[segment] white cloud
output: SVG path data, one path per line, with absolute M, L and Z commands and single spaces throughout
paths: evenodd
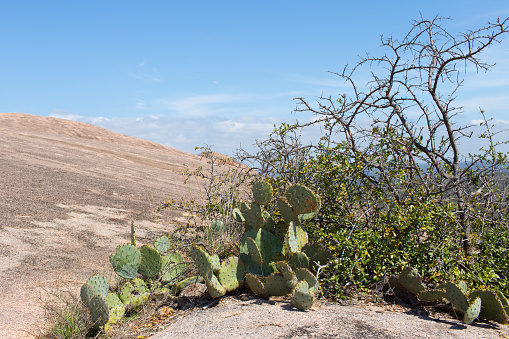
M 509 124 L 509 120 L 504 120 L 498 119 L 490 122 L 494 125 L 498 125 L 503 124 L 501 125 Z M 472 119 L 471 124 L 476 125 L 482 125 L 480 124 L 485 122 L 485 121 L 481 119 L 476 119 L 478 120 L 473 120 Z
M 143 81 L 148 82 L 158 82 L 162 81 L 162 80 L 156 69 L 152 69 L 152 70 L 147 71 L 129 72 L 128 75 L 133 78 Z
M 231 133 L 241 131 L 241 130 L 246 128 L 246 124 L 239 122 L 230 120 L 226 120 L 215 124 L 218 129 L 218 130 Z
M 485 92 L 476 94 L 472 94 L 468 99 L 458 99 L 455 105 L 463 107 L 463 112 L 479 112 L 479 108 L 485 111 L 489 117 L 493 116 L 493 117 L 497 118 L 497 116 L 507 116 L 509 108 L 509 94 L 489 95 Z
M 134 107 L 135 110 L 144 110 L 146 107 L 146 105 L 142 100 L 136 99 L 137 101 Z
M 68 113 L 52 113 L 48 116 L 51 117 L 62 119 L 77 121 L 80 121 L 85 118 L 84 116 Z M 54 109 L 53 111 L 55 111 Z
M 223 114 L 231 109 L 224 105 L 237 102 L 247 99 L 245 95 L 221 94 L 211 94 L 209 95 L 201 95 L 193 96 L 177 99 L 161 99 L 156 102 L 156 106 L 160 106 L 179 115 L 192 116 L 209 116 L 219 112 Z
M 252 145 L 255 139 L 263 139 L 272 131 L 274 124 L 278 124 L 282 121 L 276 117 L 240 116 L 233 119 L 216 116 L 206 117 L 186 116 L 146 115 L 134 117 L 85 117 L 78 115 L 69 114 L 56 116 L 61 118 L 89 123 L 117 132 L 156 142 L 165 145 L 185 151 L 193 153 L 195 146 L 214 145 L 214 150 L 224 154 L 231 154 L 241 145 L 248 148 Z

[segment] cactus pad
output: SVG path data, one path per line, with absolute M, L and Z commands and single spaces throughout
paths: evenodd
M 90 301 L 88 308 L 90 312 L 94 325 L 98 327 L 104 326 L 108 323 L 109 317 L 109 310 L 105 300 L 99 295 L 95 295 Z
M 172 290 L 175 294 L 177 294 L 181 292 L 184 288 L 190 285 L 196 283 L 200 283 L 204 281 L 203 277 L 199 276 L 192 276 L 181 281 L 175 285 L 174 286 Z
M 246 282 L 249 287 L 254 294 L 261 297 L 265 298 L 269 296 L 268 295 L 266 291 L 264 282 L 263 282 L 261 277 L 255 275 L 250 273 L 247 273 L 245 277 Z
M 293 210 L 296 214 L 306 214 L 311 213 L 317 211 L 320 207 L 320 202 L 319 198 L 315 195 L 313 191 L 308 188 L 304 186 L 299 184 L 291 185 L 286 192 L 286 197 Z
M 284 278 L 282 274 L 278 273 L 273 273 L 265 279 L 265 289 L 267 293 L 271 296 L 282 296 L 290 294 L 292 290 L 293 285 L 289 284 L 289 282 Z
M 286 233 L 285 240 L 285 252 L 287 252 L 287 256 L 289 254 L 293 254 L 299 251 L 298 245 L 297 234 L 297 230 L 296 225 L 292 222 L 291 222 L 288 228 L 287 235 Z
M 264 261 L 262 255 L 255 241 L 250 237 L 246 238 L 246 243 L 248 250 L 249 255 L 252 261 L 257 264 L 261 266 Z
M 151 280 L 155 280 L 159 275 L 161 271 L 162 263 L 160 254 L 154 248 L 144 245 L 139 249 L 141 254 L 141 262 L 138 271 L 144 278 Z
M 213 265 L 211 261 L 211 257 L 202 249 L 195 245 L 193 245 L 190 250 L 190 254 L 196 265 L 201 276 L 206 280 L 210 279 L 214 272 Z
M 259 205 L 265 205 L 269 204 L 272 199 L 273 193 L 273 189 L 269 182 L 263 181 L 257 181 L 253 183 L 252 188 L 254 202 Z
M 315 299 L 314 295 L 310 290 L 307 282 L 304 280 L 298 283 L 295 288 L 293 298 L 292 296 L 291 304 L 297 308 L 301 310 L 306 310 L 310 309 L 313 305 Z
M 245 269 L 244 263 L 236 257 L 230 257 L 222 263 L 221 268 L 218 273 L 218 279 L 222 286 L 228 291 L 232 291 L 238 288 L 244 279 Z
M 464 314 L 463 321 L 467 325 L 472 323 L 479 315 L 481 310 L 481 298 L 477 297 L 470 303 L 467 309 Z
M 223 222 L 220 220 L 213 220 L 210 226 L 210 228 L 211 232 L 216 233 L 216 234 L 221 233 L 225 230 L 225 226 Z
M 102 299 L 106 298 L 109 288 L 108 280 L 103 275 L 99 274 L 94 274 L 96 275 L 92 275 L 87 281 L 86 284 L 92 289 L 94 293 L 99 295 Z
M 459 281 L 456 285 L 464 295 L 467 295 L 468 293 L 468 287 L 466 282 L 464 281 Z
M 108 322 L 111 323 L 117 323 L 124 316 L 125 312 L 125 307 L 117 295 L 118 294 L 112 293 L 108 293 L 105 300 L 109 310 Z
M 239 247 L 240 254 L 239 258 L 246 264 L 246 271 L 255 274 L 267 276 L 274 271 L 268 264 L 273 261 L 277 253 L 282 253 L 283 249 L 281 241 L 273 234 L 263 229 L 256 230 L 249 230 L 245 232 L 241 240 L 240 249 Z M 250 237 L 256 244 L 262 259 L 262 264 L 257 263 L 257 257 L 251 257 L 247 241 Z
M 454 307 L 460 311 L 460 312 L 465 313 L 469 305 L 468 301 L 466 297 L 458 286 L 453 283 L 449 282 L 445 284 L 446 294 L 446 298 L 453 306 Z
M 276 268 L 282 275 L 287 282 L 288 285 L 292 288 L 299 282 L 295 273 L 287 262 L 283 261 L 281 261 L 275 263 Z
M 217 298 L 222 296 L 226 294 L 226 290 L 221 284 L 215 275 L 212 275 L 210 279 L 205 279 L 206 285 L 208 289 L 209 295 L 213 298 Z
M 149 290 L 144 281 L 139 278 L 135 278 L 130 283 L 129 281 L 124 284 L 120 290 L 119 298 L 123 303 L 132 307 L 136 307 L 140 306 L 147 301 L 150 295 Z
M 154 243 L 154 247 L 158 252 L 159 254 L 164 255 L 168 253 L 170 251 L 171 247 L 171 243 L 168 237 L 166 236 L 162 236 L 157 239 L 156 239 Z
M 501 291 L 496 291 L 496 293 L 502 304 L 506 314 L 509 315 L 509 302 L 507 298 L 505 296 Z
M 478 297 L 480 297 L 482 301 L 481 304 L 481 311 L 479 316 L 483 318 L 497 322 L 504 325 L 508 323 L 507 315 L 506 314 L 502 303 L 496 293 L 492 291 L 488 290 L 478 290 L 471 293 L 469 297 L 473 300 Z
M 127 279 L 134 279 L 137 275 L 139 266 L 141 262 L 141 254 L 139 250 L 134 246 L 130 244 L 125 244 L 117 247 L 115 254 L 110 255 L 109 260 L 112 265 L 115 272 L 121 277 Z
M 286 199 L 282 197 L 280 197 L 276 202 L 277 207 L 280 213 L 283 218 L 284 222 L 285 225 L 289 225 L 292 222 L 298 223 L 299 222 L 296 214 Z
M 446 294 L 444 290 L 434 289 L 430 290 L 426 290 L 422 291 L 417 295 L 418 299 L 424 302 L 441 302 L 443 298 L 446 298 Z
M 235 208 L 232 212 L 233 215 L 236 221 L 241 222 L 245 222 L 245 219 L 240 210 L 241 209 Z
M 83 284 L 85 285 L 82 285 L 80 293 L 81 300 L 87 309 L 88 309 L 92 298 L 96 295 L 99 295 L 87 284 Z
M 292 255 L 288 260 L 289 264 L 295 269 L 300 268 L 308 268 L 309 266 L 309 260 L 305 253 L 301 252 L 297 252 Z
M 186 273 L 187 269 L 184 258 L 180 253 L 176 252 L 172 252 L 167 254 L 161 258 L 162 265 L 161 274 L 161 280 L 164 282 L 174 282 Z
M 314 265 L 317 263 L 321 265 L 325 265 L 331 260 L 332 254 L 330 250 L 324 245 L 320 243 L 312 243 L 307 245 L 303 248 L 303 252 L 308 256 L 310 263 Z
M 218 273 L 221 267 L 219 256 L 217 254 L 213 254 L 215 255 L 210 256 L 210 260 L 212 269 L 214 273 Z
M 409 267 L 406 267 L 398 277 L 398 281 L 406 290 L 415 295 L 416 295 L 425 289 L 425 287 L 422 283 L 422 280 L 417 270 Z
M 295 272 L 296 276 L 299 281 L 306 281 L 308 285 L 309 291 L 314 294 L 317 292 L 318 282 L 316 278 L 309 270 L 301 268 L 299 268 L 295 270 Z
M 241 213 L 245 219 L 247 228 L 252 228 L 256 230 L 262 228 L 265 221 L 263 213 L 260 205 L 253 203 L 249 206 L 244 203 L 241 206 Z

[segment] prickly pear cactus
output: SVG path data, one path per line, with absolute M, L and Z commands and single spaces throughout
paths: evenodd
M 138 268 L 141 262 L 141 254 L 139 250 L 133 245 L 129 244 L 125 244 L 117 247 L 115 254 L 111 254 L 109 258 L 114 270 L 117 274 L 123 278 L 130 279 L 136 278 L 138 272 Z
M 426 290 L 422 291 L 417 295 L 418 299 L 424 302 L 440 302 L 443 300 L 442 299 L 446 298 L 446 294 L 444 290 L 438 289 L 432 289 L 430 290 Z
M 94 274 L 87 280 L 86 285 L 87 285 L 92 289 L 94 293 L 99 295 L 102 299 L 106 298 L 109 288 L 109 284 L 107 278 L 100 274 Z
M 406 267 L 398 277 L 398 281 L 406 290 L 415 295 L 417 295 L 421 292 L 425 290 L 425 286 L 423 285 L 421 277 L 416 269 L 410 267 Z
M 422 290 L 417 295 L 420 300 L 426 302 L 439 302 L 446 298 L 452 304 L 453 308 L 463 314 L 463 320 L 465 324 L 470 324 L 478 317 L 504 324 L 508 323 L 507 309 L 509 311 L 509 302 L 500 291 L 495 292 L 488 290 L 477 290 L 469 293 L 466 282 L 461 281 L 457 283 L 447 282 L 439 286 L 435 289 L 429 290 Z
M 205 281 L 209 294 L 212 298 L 216 298 L 225 295 L 227 291 L 236 289 L 240 284 L 244 276 L 244 264 L 236 258 L 231 257 L 221 265 L 217 255 L 211 256 L 202 249 L 195 245 L 191 247 L 190 253 L 197 267 L 200 274 Z
M 250 289 L 254 294 L 263 298 L 265 298 L 269 296 L 266 290 L 265 285 L 265 277 L 249 273 L 245 274 L 245 279 L 247 284 Z
M 109 319 L 109 309 L 105 299 L 98 295 L 96 295 L 91 298 L 87 307 L 91 315 L 93 323 L 96 327 L 100 327 L 104 326 L 108 323 Z
M 506 314 L 509 315 L 509 301 L 502 292 L 498 291 L 496 291 L 496 293 L 502 304 Z
M 311 265 L 326 265 L 329 261 L 332 256 L 331 251 L 324 245 L 320 243 L 312 243 L 306 245 L 302 250 L 308 257 Z
M 168 237 L 166 236 L 162 236 L 157 239 L 156 239 L 154 243 L 154 247 L 158 252 L 159 254 L 164 256 L 165 255 L 170 251 L 172 246 L 170 241 Z
M 292 293 L 294 286 L 291 281 L 287 280 L 281 273 L 276 273 L 274 272 L 265 279 L 265 289 L 268 295 L 273 296 L 284 296 Z
M 504 307 L 502 302 L 495 292 L 488 290 L 477 290 L 472 292 L 469 296 L 471 300 L 478 297 L 481 299 L 481 310 L 479 316 L 483 318 L 497 322 L 501 324 L 508 324 L 508 318 L 505 312 Z
M 95 327 L 103 327 L 104 331 L 107 332 L 111 324 L 118 322 L 123 316 L 125 312 L 124 306 L 116 294 L 112 293 L 108 293 L 108 282 L 106 278 L 99 274 L 97 274 L 90 277 L 87 281 L 81 288 L 80 296 L 83 303 L 89 311 Z
M 127 305 L 132 308 L 138 307 L 144 304 L 148 299 L 150 295 L 150 291 L 144 281 L 139 278 L 135 278 L 130 283 L 129 281 L 124 284 L 120 290 L 119 297 L 123 304 Z
M 225 289 L 227 291 L 232 291 L 237 289 L 244 280 L 245 269 L 243 261 L 240 260 L 236 257 L 230 257 L 221 264 L 221 267 L 218 273 L 218 279 L 221 284 Z
M 307 310 L 312 307 L 315 300 L 315 296 L 312 290 L 310 289 L 307 281 L 303 280 L 298 283 L 295 288 L 293 296 L 291 302 L 292 305 L 301 310 Z
M 176 252 L 171 252 L 161 257 L 161 270 L 160 277 L 162 282 L 168 283 L 177 282 L 187 271 L 187 266 L 184 257 L 180 253 Z
M 286 193 L 286 197 L 291 206 L 293 211 L 295 215 L 304 215 L 300 218 L 310 218 L 309 214 L 316 214 L 320 208 L 320 200 L 318 196 L 313 193 L 310 189 L 300 184 L 296 184 L 289 187 Z
M 172 291 L 172 292 L 176 294 L 180 293 L 183 289 L 192 284 L 198 283 L 202 283 L 204 281 L 203 277 L 199 276 L 191 276 L 179 282 L 173 286 Z
M 273 189 L 271 185 L 267 182 L 265 181 L 258 181 L 253 183 L 252 188 L 254 202 L 259 205 L 267 205 L 271 202 L 273 195 Z
M 469 303 L 467 297 L 462 290 L 454 283 L 449 282 L 445 284 L 446 298 L 453 306 L 456 309 L 462 313 L 465 313 L 469 306 Z
M 149 246 L 145 245 L 139 249 L 141 256 L 141 260 L 140 265 L 138 269 L 138 273 L 139 273 L 146 279 L 151 280 L 155 280 L 159 275 L 161 271 L 162 266 L 162 262 L 161 257 L 157 250 Z
M 278 198 L 276 203 L 282 219 L 275 223 L 269 213 L 264 210 L 263 206 L 268 205 L 273 197 L 273 190 L 271 185 L 263 180 L 252 183 L 253 201 L 249 203 L 242 203 L 240 208 L 233 211 L 234 219 L 245 224 L 245 231 L 241 239 L 239 249 L 239 257 L 232 263 L 233 258 L 229 258 L 228 264 L 223 263 L 219 269 L 218 261 L 201 249 L 195 246 L 191 247 L 191 255 L 201 275 L 205 281 L 212 297 L 220 296 L 238 287 L 243 280 L 256 295 L 261 297 L 280 296 L 292 294 L 295 301 L 295 306 L 301 309 L 309 309 L 313 303 L 318 285 L 315 277 L 307 270 L 311 264 L 326 264 L 330 259 L 330 254 L 324 246 L 308 243 L 307 233 L 302 226 L 302 222 L 311 219 L 318 211 L 320 207 L 320 198 L 309 189 L 301 185 L 293 185 L 288 188 L 284 197 Z M 229 282 L 233 277 L 233 283 Z
M 246 271 L 256 274 L 266 276 L 270 275 L 273 271 L 270 263 L 274 261 L 278 257 L 283 258 L 283 248 L 281 240 L 270 232 L 263 229 L 253 230 L 255 229 L 251 229 L 246 231 L 241 239 L 239 251 L 240 251 L 239 259 L 240 259 L 245 263 Z
M 109 312 L 108 315 L 108 322 L 111 323 L 117 323 L 124 316 L 125 312 L 125 305 L 122 303 L 117 294 L 113 293 L 110 292 L 106 297 L 105 301 L 108 307 Z
M 472 323 L 479 315 L 481 310 L 481 299 L 480 297 L 476 297 L 468 306 L 464 314 L 463 321 L 467 325 Z
M 215 234 L 219 234 L 225 231 L 225 227 L 224 223 L 220 220 L 215 220 L 211 222 L 210 228 L 211 232 Z

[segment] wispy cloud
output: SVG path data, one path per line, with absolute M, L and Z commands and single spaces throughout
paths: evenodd
M 509 108 L 509 94 L 491 95 L 486 95 L 486 92 L 482 92 L 477 95 L 469 97 L 468 99 L 458 99 L 457 105 L 464 107 L 464 112 L 479 112 L 479 108 L 487 112 L 487 116 L 492 117 L 498 118 L 498 116 L 507 116 Z
M 85 117 L 80 115 L 74 114 L 67 112 L 57 112 L 60 110 L 53 110 L 53 112 L 48 116 L 50 117 L 62 119 L 77 121 L 82 121 L 80 120 L 85 119 Z
M 190 96 L 182 98 L 174 99 L 165 98 L 155 101 L 155 105 L 163 108 L 168 111 L 173 112 L 178 115 L 183 115 L 187 116 L 200 117 L 213 115 L 219 113 L 227 113 L 232 110 L 228 105 L 236 102 L 240 102 L 246 99 L 246 95 L 238 94 L 214 94 Z
M 509 120 L 504 120 L 498 119 L 490 122 L 494 125 L 509 125 Z M 481 119 L 475 119 L 477 120 L 472 120 L 471 123 L 473 125 L 480 125 L 484 123 L 485 123 L 485 121 Z
M 146 82 L 158 82 L 162 81 L 162 78 L 157 68 L 153 67 L 146 67 L 149 61 L 145 59 L 137 64 L 138 68 L 134 71 L 128 72 L 128 75 L 133 78 Z

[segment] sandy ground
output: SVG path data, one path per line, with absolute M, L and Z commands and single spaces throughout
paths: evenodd
M 129 242 L 129 227 L 132 219 L 138 227 L 137 235 L 140 243 L 149 243 L 168 231 L 178 214 L 155 215 L 152 210 L 159 202 L 172 198 L 197 196 L 199 185 L 186 186 L 178 173 L 187 163 L 193 167 L 206 164 L 199 157 L 149 142 L 125 136 L 86 124 L 63 120 L 25 115 L 0 113 L 0 338 L 26 338 L 44 326 L 44 313 L 40 304 L 53 289 L 66 289 L 77 294 L 80 286 L 91 275 L 109 268 L 108 257 L 117 245 Z M 154 335 L 154 339 L 179 338 L 452 338 L 509 338 L 508 326 L 482 323 L 467 327 L 450 317 L 438 318 L 406 311 L 388 309 L 371 305 L 319 303 L 309 312 L 296 311 L 285 301 L 269 302 L 258 299 L 244 300 L 227 297 L 214 307 L 204 310 L 199 308 L 169 325 L 161 332 Z

